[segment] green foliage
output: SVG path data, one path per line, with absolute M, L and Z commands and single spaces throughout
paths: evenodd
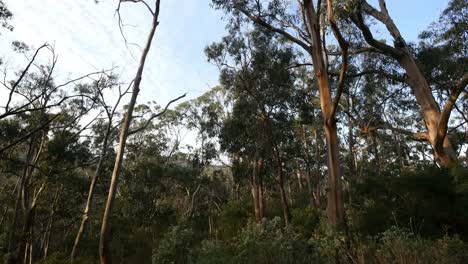
M 433 240 L 429 240 L 423 239 L 408 230 L 393 227 L 373 238 L 353 243 L 350 247 L 352 251 L 347 253 L 348 258 L 347 263 L 353 263 L 353 259 L 373 263 L 396 263 L 400 264 L 425 263 L 466 263 L 468 260 L 468 245 L 457 237 L 451 237 L 445 236 L 441 239 Z
M 226 240 L 230 239 L 236 236 L 241 229 L 246 225 L 250 217 L 253 210 L 250 206 L 245 206 L 242 202 L 230 201 L 225 206 L 220 214 L 218 218 L 219 226 L 219 238 Z
M 55 253 L 50 256 L 49 255 L 46 259 L 36 262 L 39 264 L 61 264 L 70 262 L 69 257 L 69 255 L 62 253 Z M 75 258 L 73 263 L 80 264 L 95 264 L 99 263 L 99 261 L 97 257 L 79 257 Z
M 450 170 L 431 168 L 418 172 L 411 172 L 405 173 L 399 177 L 369 177 L 361 184 L 357 184 L 353 196 L 353 203 L 349 211 L 350 227 L 364 234 L 375 234 L 383 231 L 392 225 L 404 226 L 423 236 L 434 237 L 439 237 L 447 233 L 457 233 L 466 238 L 468 234 L 465 224 L 468 218 L 467 209 L 468 202 L 467 198 L 468 194 L 467 184 L 468 180 L 468 171 L 461 167 L 455 167 Z
M 194 263 L 193 260 L 194 256 L 193 253 L 193 245 L 195 244 L 194 233 L 192 229 L 188 227 L 182 226 L 172 226 L 169 230 L 159 242 L 153 253 L 152 259 L 154 264 L 168 264 L 172 263 L 183 264 Z
M 309 207 L 303 208 L 294 208 L 291 213 L 292 215 L 292 225 L 296 233 L 302 234 L 304 238 L 310 238 L 314 232 L 318 228 L 320 221 L 320 213 L 316 210 Z
M 278 263 L 282 264 L 293 263 L 310 263 L 313 258 L 311 247 L 303 237 L 296 233 L 290 228 L 283 228 L 281 219 L 277 217 L 271 220 L 264 220 L 261 224 L 249 223 L 240 233 L 237 237 L 232 240 L 224 242 L 222 241 L 205 241 L 202 246 L 198 264 L 199 263 L 256 263 L 260 264 L 265 263 Z

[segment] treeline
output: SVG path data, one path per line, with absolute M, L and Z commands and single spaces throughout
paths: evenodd
M 12 74 L 4 71 L 0 128 L 0 255 L 5 263 L 383 263 L 468 263 L 468 113 L 467 70 L 468 2 L 461 0 L 452 0 L 437 20 L 412 43 L 405 40 L 382 0 L 375 7 L 364 0 L 334 1 L 246 1 L 212 0 L 212 6 L 226 13 L 226 36 L 205 48 L 206 58 L 220 69 L 219 85 L 197 98 L 181 103 L 182 95 L 160 106 L 153 102 L 137 103 L 147 55 L 159 25 L 159 11 L 165 3 L 119 0 L 117 12 L 129 2 L 144 5 L 153 19 L 134 79 L 130 82 L 121 79 L 110 69 L 75 77 L 62 82 L 53 76 L 59 65 L 53 46 L 46 44 L 35 49 L 22 42 L 12 42 L 12 50 L 28 58 L 26 65 Z M 0 23 L 4 34 L 13 29 L 12 14 L 0 0 Z M 388 41 L 378 39 L 376 23 L 389 32 Z M 196 135 L 196 142 L 188 146 L 182 145 L 188 130 Z M 41 64 L 37 56 L 50 54 L 49 64 Z

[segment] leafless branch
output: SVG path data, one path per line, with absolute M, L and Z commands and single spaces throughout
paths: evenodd
M 158 113 L 153 115 L 148 119 L 144 125 L 138 128 L 131 131 L 129 131 L 129 135 L 131 135 L 139 132 L 147 128 L 153 119 L 157 118 L 165 113 L 170 105 L 175 102 L 186 96 L 186 94 L 184 94 L 168 102 L 163 110 Z

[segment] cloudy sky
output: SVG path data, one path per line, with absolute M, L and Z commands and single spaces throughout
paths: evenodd
M 14 14 L 13 24 L 15 28 L 13 32 L 2 32 L 0 39 L 1 56 L 8 61 L 11 40 L 18 40 L 24 42 L 33 47 L 37 47 L 46 42 L 54 45 L 59 56 L 57 78 L 69 78 L 85 73 L 118 66 L 118 71 L 127 82 L 134 75 L 136 62 L 142 49 L 135 46 L 126 47 L 119 31 L 115 11 L 117 0 L 100 0 L 98 5 L 94 0 L 5 0 L 6 4 Z M 144 74 L 140 103 L 156 100 L 160 105 L 183 93 L 188 92 L 188 98 L 196 97 L 212 86 L 217 85 L 218 75 L 217 68 L 206 61 L 203 51 L 205 46 L 220 39 L 224 34 L 224 22 L 221 18 L 222 14 L 210 8 L 208 0 L 162 0 L 161 7 L 160 23 Z M 418 33 L 435 20 L 446 5 L 449 0 L 387 0 L 388 9 L 407 40 L 415 40 Z M 143 7 L 133 4 L 127 4 L 122 8 L 124 23 L 128 24 L 124 30 L 129 41 L 143 45 L 152 19 Z M 21 63 L 10 58 L 11 68 L 20 67 Z

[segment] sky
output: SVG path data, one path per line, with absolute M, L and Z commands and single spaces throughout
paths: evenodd
M 12 23 L 15 28 L 13 32 L 2 32 L 0 39 L 1 56 L 7 61 L 12 69 L 20 68 L 25 62 L 14 60 L 9 48 L 12 40 L 18 40 L 36 48 L 46 42 L 53 45 L 56 53 L 59 57 L 56 78 L 63 79 L 71 78 L 93 71 L 118 67 L 116 72 L 120 74 L 123 81 L 129 82 L 135 74 L 137 62 L 144 44 L 151 21 L 151 17 L 143 6 L 129 3 L 122 6 L 122 16 L 125 24 L 124 31 L 129 42 L 138 43 L 140 47 L 133 45 L 126 46 L 120 33 L 115 12 L 118 0 L 100 0 L 97 5 L 94 0 L 5 0 L 6 5 L 15 14 Z M 222 38 L 226 21 L 222 19 L 223 14 L 210 8 L 210 0 L 161 0 L 160 24 L 157 30 L 144 73 L 139 103 L 154 101 L 161 105 L 186 92 L 188 98 L 195 98 L 217 84 L 218 80 L 218 69 L 207 61 L 203 51 L 206 46 Z M 387 0 L 387 6 L 392 17 L 407 41 L 415 41 L 419 32 L 427 28 L 431 22 L 435 21 L 449 0 Z M 375 4 L 378 0 L 371 0 Z

